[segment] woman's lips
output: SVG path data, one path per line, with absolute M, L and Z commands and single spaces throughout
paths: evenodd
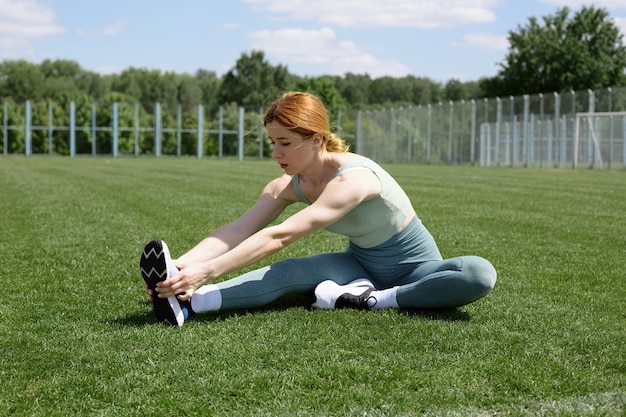
M 282 164 L 281 162 L 280 166 L 283 170 L 284 169 L 289 165 L 287 164 Z

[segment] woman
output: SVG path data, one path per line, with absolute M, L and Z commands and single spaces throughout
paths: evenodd
M 321 309 L 350 308 L 369 309 L 392 308 L 449 308 L 464 305 L 487 295 L 495 285 L 496 271 L 487 260 L 472 255 L 443 260 L 432 236 L 417 217 L 408 197 L 394 179 L 372 160 L 350 152 L 344 141 L 331 132 L 326 109 L 319 99 L 308 93 L 288 92 L 271 104 L 264 117 L 264 123 L 273 147 L 272 155 L 285 173 L 268 183 L 255 204 L 237 220 L 219 228 L 174 262 L 164 241 L 151 241 L 144 250 L 140 264 L 147 292 L 152 300 L 158 321 L 179 327 L 194 313 L 210 311 L 260 307 L 288 293 L 315 294 L 316 300 L 312 307 Z M 301 238 L 324 228 L 348 236 L 350 240 L 346 251 L 296 259 L 287 259 L 217 284 L 206 284 L 211 280 L 255 263 L 277 252 Z M 279 224 L 269 226 L 291 203 L 304 202 L 307 206 Z

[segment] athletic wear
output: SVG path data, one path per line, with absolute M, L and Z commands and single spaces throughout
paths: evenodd
M 146 245 L 142 253 L 140 264 L 141 273 L 144 280 L 153 292 L 153 308 L 157 321 L 172 326 L 178 327 L 182 326 L 184 322 L 192 313 L 189 301 L 184 302 L 173 296 L 165 298 L 159 298 L 156 293 L 156 289 L 157 283 L 163 281 L 176 274 L 178 270 L 172 261 L 167 244 L 161 240 L 153 240 Z
M 381 193 L 379 197 L 362 203 L 334 224 L 326 228 L 330 231 L 347 235 L 350 239 L 347 250 L 339 253 L 326 253 L 309 257 L 286 259 L 217 284 L 205 295 L 199 291 L 193 294 L 193 305 L 202 308 L 196 312 L 218 309 L 226 310 L 261 307 L 287 294 L 313 295 L 320 284 L 328 280 L 335 283 L 333 293 L 317 299 L 314 308 L 336 308 L 338 303 L 343 306 L 354 303 L 341 296 L 363 295 L 363 291 L 335 289 L 359 279 L 368 279 L 378 291 L 372 291 L 367 298 L 376 297 L 376 304 L 370 308 L 386 308 L 395 307 L 416 309 L 433 308 L 453 308 L 472 302 L 487 295 L 495 285 L 496 271 L 489 261 L 476 256 L 463 256 L 444 260 L 432 236 L 416 215 L 402 231 L 397 232 L 413 210 L 409 199 L 394 179 L 376 163 L 366 158 L 356 158 L 338 169 L 336 176 L 349 169 L 371 169 L 381 181 Z M 292 182 L 296 194 L 303 202 L 310 204 L 299 188 L 298 177 L 294 176 Z M 219 303 L 207 301 L 205 297 L 215 297 L 215 287 L 219 290 Z M 320 292 L 327 285 L 321 285 Z
M 292 258 L 279 261 L 269 266 L 254 270 L 229 280 L 215 284 L 221 292 L 221 310 L 252 308 L 263 306 L 287 294 L 313 295 L 318 284 L 330 279 L 340 286 L 365 277 L 379 290 L 397 287 L 397 305 L 401 308 L 421 309 L 426 308 L 450 308 L 465 305 L 487 295 L 495 285 L 496 271 L 487 260 L 474 256 L 465 256 L 442 260 L 433 238 L 418 219 L 413 219 L 406 228 L 383 244 L 372 248 L 355 250 L 355 245 L 350 245 L 346 252 L 326 253 L 303 258 Z
M 353 243 L 363 248 L 369 248 L 383 243 L 398 232 L 409 215 L 413 210 L 409 198 L 397 182 L 385 170 L 372 160 L 364 157 L 360 157 L 341 166 L 333 177 L 334 178 L 351 169 L 369 169 L 378 177 L 381 183 L 381 191 L 380 195 L 370 200 L 363 202 L 332 225 L 328 226 L 326 230 L 348 236 Z M 297 197 L 303 202 L 310 205 L 311 203 L 301 192 L 298 175 L 292 175 L 292 183 Z
M 327 280 L 319 284 L 315 289 L 316 302 L 312 304 L 312 308 L 332 310 L 339 308 L 352 308 L 365 309 L 369 308 L 367 301 L 369 295 L 374 289 L 373 285 L 369 280 L 362 278 L 341 286 L 333 281 Z

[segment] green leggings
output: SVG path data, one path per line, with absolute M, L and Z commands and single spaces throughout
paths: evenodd
M 222 296 L 222 310 L 260 307 L 286 294 L 312 295 L 317 285 L 327 279 L 342 285 L 359 278 L 368 278 L 379 290 L 398 286 L 397 301 L 400 308 L 415 309 L 451 308 L 468 304 L 489 294 L 496 282 L 496 271 L 490 262 L 478 256 L 464 256 L 448 259 L 442 258 L 433 238 L 417 217 L 401 232 L 382 244 L 373 248 L 361 248 L 351 243 L 345 252 L 324 254 L 303 258 L 287 259 L 217 284 Z

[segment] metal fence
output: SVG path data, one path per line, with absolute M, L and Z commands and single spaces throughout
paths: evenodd
M 370 156 L 382 162 L 453 163 L 471 163 L 483 166 L 542 167 L 571 167 L 626 168 L 626 113 L 619 113 L 626 111 L 626 88 L 605 90 L 551 94 L 440 103 L 414 107 L 356 112 L 355 135 L 357 152 Z M 577 117 L 583 113 L 592 113 L 591 117 Z
M 384 163 L 420 163 L 475 164 L 483 166 L 626 168 L 626 88 L 603 90 L 438 103 L 429 105 L 375 110 L 348 110 L 332 112 L 333 122 L 341 135 L 349 141 L 356 152 Z M 4 100 L 2 108 L 2 151 L 4 155 L 12 154 L 108 155 L 114 157 L 126 155 L 163 155 L 205 157 L 268 157 L 269 149 L 262 122 L 263 109 L 247 109 L 229 105 L 210 110 L 201 105 L 188 107 L 177 105 L 171 107 L 156 103 L 152 106 L 126 103 L 81 103 L 27 102 L 19 104 Z

